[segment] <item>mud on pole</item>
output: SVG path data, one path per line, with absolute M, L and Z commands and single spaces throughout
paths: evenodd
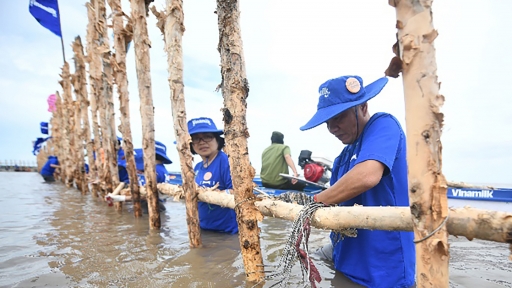
M 130 188 L 134 210 L 134 217 L 142 217 L 142 212 L 140 204 L 140 195 L 134 155 L 130 122 L 129 101 L 128 83 L 126 71 L 126 51 L 128 43 L 132 40 L 133 31 L 131 22 L 127 23 L 125 28 L 123 24 L 123 14 L 120 0 L 108 0 L 108 3 L 113 13 L 114 46 L 115 52 L 111 59 L 111 64 L 113 68 L 115 85 L 116 83 L 120 103 L 121 121 L 119 129 L 123 136 L 124 148 L 125 156 L 130 184 Z
M 144 165 L 145 172 L 147 197 L 150 229 L 160 229 L 161 224 L 158 206 L 158 193 L 156 185 L 155 147 L 154 128 L 154 111 L 151 86 L 150 63 L 150 58 L 149 51 L 151 44 L 148 36 L 146 19 L 147 11 L 147 7 L 144 0 L 131 0 L 131 18 L 133 22 L 133 33 L 136 67 L 140 101 L 140 109 L 142 122 Z
M 184 23 L 183 0 L 166 0 L 166 12 L 158 13 L 153 5 L 152 10 L 158 20 L 157 25 L 164 35 L 165 47 L 168 58 L 169 82 L 171 97 L 172 111 L 174 126 L 174 133 L 177 140 L 177 149 L 179 153 L 181 172 L 183 181 L 182 186 L 185 192 L 186 212 L 186 216 L 190 247 L 196 248 L 202 246 L 201 233 L 199 223 L 195 177 L 193 169 L 193 160 L 189 145 L 191 141 L 188 131 L 185 105 L 183 75 L 183 66 L 182 37 L 185 30 Z
M 226 146 L 226 151 L 229 156 L 233 186 L 235 191 L 235 202 L 238 203 L 235 208 L 239 229 L 239 237 L 244 265 L 247 279 L 251 282 L 255 282 L 264 280 L 263 263 L 260 244 L 258 221 L 262 221 L 263 217 L 254 204 L 253 184 L 252 180 L 255 174 L 254 168 L 250 164 L 247 142 L 249 135 L 246 120 L 246 111 L 249 86 L 246 75 L 239 18 L 240 16 L 239 1 L 227 0 L 217 0 L 217 9 L 219 33 L 219 43 L 218 48 L 221 59 L 221 66 L 222 82 L 218 88 L 222 89 L 224 100 L 223 119 L 225 128 Z
M 440 85 L 437 80 L 435 49 L 433 43 L 438 34 L 433 26 L 431 1 L 395 0 L 389 0 L 390 5 L 396 8 L 397 21 L 396 26 L 398 30 L 397 37 L 398 44 L 395 48 L 397 62 L 402 70 L 406 112 L 407 155 L 408 167 L 410 207 L 413 220 L 416 245 L 417 287 L 449 287 L 449 254 L 448 235 L 446 223 L 448 212 L 446 179 L 442 173 L 442 155 L 441 134 L 443 123 L 443 115 L 440 110 L 445 98 L 439 94 Z M 386 74 L 391 74 L 389 67 Z
M 89 159 L 92 158 L 94 165 L 90 166 L 90 177 L 93 181 L 92 186 L 92 192 L 94 197 L 98 196 L 97 192 L 101 189 L 97 182 L 103 173 L 104 168 L 101 164 L 101 157 L 100 152 L 101 138 L 98 120 L 98 101 L 101 84 L 101 59 L 98 50 L 98 34 L 95 27 L 96 25 L 96 12 L 95 8 L 96 4 L 96 0 L 92 0 L 86 4 L 88 12 L 87 39 L 87 61 L 89 65 L 89 76 L 90 90 L 89 99 L 91 108 L 92 128 L 94 139 L 89 139 L 88 148 Z M 92 145 L 93 154 L 89 154 L 89 150 Z
M 75 133 L 76 141 L 75 146 L 77 150 L 77 170 L 76 172 L 77 178 L 82 194 L 86 194 L 89 191 L 85 175 L 84 156 L 84 143 L 90 135 L 88 116 L 87 111 L 88 107 L 87 98 L 87 87 L 85 67 L 85 62 L 82 43 L 80 36 L 76 36 L 72 46 L 74 52 L 75 72 L 72 79 L 76 100 L 76 122 Z M 86 137 L 87 133 L 88 132 L 89 136 Z

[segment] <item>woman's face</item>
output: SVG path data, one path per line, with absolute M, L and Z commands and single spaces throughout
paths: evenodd
M 199 133 L 191 135 L 192 145 L 196 153 L 203 157 L 209 158 L 211 156 L 215 155 L 218 151 L 218 143 L 213 133 Z

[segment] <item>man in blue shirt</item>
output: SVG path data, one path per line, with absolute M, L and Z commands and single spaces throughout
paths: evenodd
M 356 204 L 366 206 L 409 206 L 405 134 L 396 118 L 386 113 L 377 113 L 370 117 L 367 101 L 379 94 L 387 83 L 387 78 L 381 78 L 365 87 L 360 76 L 344 76 L 328 80 L 319 87 L 319 99 L 317 111 L 308 123 L 299 129 L 308 130 L 326 122 L 328 131 L 346 145 L 340 155 L 334 161 L 331 180 L 331 186 L 314 197 L 314 201 L 343 206 L 352 206 Z M 415 251 L 412 232 L 371 230 L 358 229 L 357 237 L 341 239 L 340 235 L 331 232 L 332 254 L 335 269 L 352 282 L 345 287 L 412 287 L 415 281 Z
M 55 169 L 60 167 L 59 164 L 58 158 L 56 156 L 50 155 L 52 156 L 49 156 L 47 161 L 43 167 L 40 173 L 45 181 L 46 182 L 53 182 L 55 181 L 54 176 Z

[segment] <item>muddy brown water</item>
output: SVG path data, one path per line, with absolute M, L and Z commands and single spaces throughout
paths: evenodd
M 162 229 L 157 232 L 149 230 L 147 215 L 141 219 L 134 218 L 127 204 L 121 212 L 117 212 L 99 199 L 95 199 L 88 195 L 82 196 L 76 189 L 69 189 L 61 184 L 45 184 L 39 174 L 24 172 L 1 172 L 0 177 L 0 201 L 3 213 L 0 225 L 0 287 L 253 287 L 245 279 L 242 260 L 237 236 L 203 231 L 202 236 L 204 247 L 199 249 L 189 249 L 184 203 L 169 201 L 165 203 L 167 211 L 161 214 Z M 509 250 L 506 244 L 450 237 L 450 287 L 512 287 L 512 262 L 508 260 Z M 266 270 L 271 271 L 278 262 L 291 227 L 291 222 L 266 217 L 260 225 L 262 249 Z M 330 263 L 314 258 L 323 279 L 318 287 L 337 287 L 337 276 Z M 310 250 L 314 250 L 328 243 L 328 231 L 314 229 L 309 240 Z M 298 263 L 293 270 L 294 274 L 287 287 L 302 287 L 300 269 Z M 512 212 L 512 204 L 496 203 L 485 203 L 483 208 Z M 470 202 L 458 201 L 455 206 L 474 205 Z M 268 281 L 258 287 L 268 287 L 276 282 Z

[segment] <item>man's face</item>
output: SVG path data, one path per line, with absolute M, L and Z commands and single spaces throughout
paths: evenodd
M 354 143 L 358 136 L 357 126 L 356 113 L 355 109 L 359 109 L 357 107 L 355 108 L 351 108 L 333 117 L 326 122 L 328 130 L 332 134 L 337 138 L 344 144 L 350 144 Z

